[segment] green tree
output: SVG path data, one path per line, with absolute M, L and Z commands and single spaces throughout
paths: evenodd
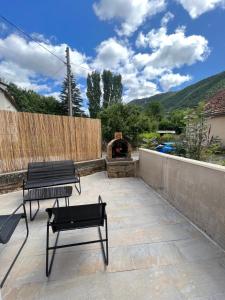
M 186 109 L 180 109 L 178 110 L 174 110 L 169 113 L 163 117 L 162 118 L 159 123 L 159 130 L 175 130 L 177 134 L 180 134 L 185 131 L 185 127 L 186 127 L 185 121 Z
M 71 75 L 71 85 L 72 105 L 72 115 L 75 116 L 83 116 L 84 114 L 84 112 L 82 110 L 82 104 L 83 102 L 81 97 L 81 93 L 79 88 L 73 75 L 72 73 Z M 68 104 L 68 99 L 69 101 L 68 94 L 68 77 L 66 76 L 63 82 L 60 97 L 61 100 L 62 114 L 68 115 L 68 109 L 69 111 Z
M 137 145 L 138 139 L 139 134 L 151 130 L 151 124 L 150 120 L 142 111 L 140 107 L 134 105 L 130 105 L 121 103 L 116 103 L 102 110 L 99 116 L 101 118 L 102 124 L 103 137 L 106 142 L 110 141 L 113 137 L 116 131 L 122 131 L 124 137 L 130 141 L 133 145 Z
M 15 84 L 9 84 L 8 88 L 8 92 L 12 95 L 16 103 L 18 110 L 22 112 L 30 112 L 37 113 L 50 114 L 54 114 L 58 115 L 62 114 L 61 107 L 61 105 L 59 101 L 53 97 L 47 97 L 39 94 L 31 90 L 28 90 L 17 87 Z
M 153 101 L 155 102 L 151 102 L 147 105 L 146 110 L 146 114 L 151 117 L 159 121 L 162 119 L 163 115 L 163 108 L 161 103 L 157 101 Z
M 123 91 L 122 78 L 120 74 L 114 74 L 110 71 L 108 70 L 104 70 L 102 75 L 103 91 L 103 108 L 107 108 L 110 105 L 117 103 L 121 103 L 122 101 L 122 95 Z
M 160 130 L 175 130 L 175 126 L 172 121 L 167 118 L 163 118 L 159 123 L 158 128 Z
M 204 153 L 204 148 L 208 146 L 209 143 L 208 138 L 208 128 L 205 117 L 204 112 L 204 104 L 200 103 L 196 109 L 192 109 L 188 110 L 186 117 L 186 126 L 185 139 L 184 143 L 186 148 L 186 152 L 188 157 L 193 159 L 200 160 L 202 159 L 203 151 Z
M 117 103 L 121 103 L 122 101 L 123 88 L 122 81 L 122 77 L 119 73 L 119 75 L 113 75 L 113 81 L 112 92 L 110 104 Z
M 187 109 L 179 109 L 171 111 L 168 117 L 169 121 L 174 125 L 174 130 L 179 134 L 183 132 L 184 132 L 186 126 L 185 122 L 185 118 L 187 111 Z
M 107 108 L 110 104 L 112 92 L 113 82 L 113 76 L 112 72 L 108 70 L 104 70 L 102 75 L 103 89 L 103 108 Z
M 97 72 L 92 72 L 92 74 L 88 74 L 87 81 L 87 92 L 86 94 L 89 100 L 89 109 L 90 117 L 95 119 L 100 111 L 101 92 L 100 81 L 101 81 L 101 77 L 99 73 Z

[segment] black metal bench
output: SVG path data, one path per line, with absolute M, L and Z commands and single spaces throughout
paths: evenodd
M 59 207 L 59 203 L 58 200 L 62 198 L 66 199 L 65 200 L 65 205 L 69 207 L 69 198 L 72 194 L 72 187 L 70 186 L 59 186 L 61 187 L 56 187 L 42 188 L 29 190 L 27 194 L 24 197 L 24 203 L 29 202 L 30 210 L 30 219 L 32 222 L 35 218 L 38 212 L 40 207 L 40 203 L 39 202 L 43 200 L 56 199 L 56 200 Z M 38 207 L 36 210 L 34 214 L 32 214 L 32 202 L 37 202 Z
M 4 277 L 0 283 L 0 288 L 2 288 L 9 274 L 19 255 L 27 240 L 29 232 L 25 207 L 22 203 L 12 214 L 8 215 L 0 215 L 0 244 L 6 244 L 8 243 L 16 228 L 21 219 L 25 218 L 26 230 L 26 234 L 25 238 L 14 259 Z M 24 208 L 22 213 L 17 213 L 20 208 Z
M 81 191 L 80 176 L 78 169 L 75 166 L 73 160 L 66 160 L 62 161 L 40 162 L 33 162 L 28 164 L 27 179 L 23 183 L 23 196 L 26 190 L 34 189 L 53 186 L 63 185 L 68 184 L 72 184 L 74 183 L 77 190 L 80 195 Z M 76 184 L 80 185 L 78 190 L 78 188 Z
M 101 196 L 99 196 L 98 203 L 94 204 L 79 205 L 67 207 L 56 207 L 45 209 L 49 217 L 47 222 L 46 257 L 46 276 L 50 275 L 55 255 L 56 249 L 74 246 L 78 246 L 88 244 L 97 243 L 101 243 L 101 246 L 105 265 L 108 265 L 108 238 L 107 217 L 105 208 L 106 204 L 102 202 Z M 98 227 L 99 235 L 99 239 L 83 242 L 58 245 L 59 232 L 78 229 L 89 228 L 91 227 Z M 54 246 L 49 246 L 49 229 L 51 226 L 53 233 L 57 233 L 57 234 Z M 105 236 L 103 239 L 100 227 L 105 227 Z M 53 250 L 52 256 L 49 264 L 49 250 Z M 105 242 L 106 250 L 104 244 Z

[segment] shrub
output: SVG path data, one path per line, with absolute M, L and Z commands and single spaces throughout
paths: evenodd
M 139 135 L 139 138 L 143 140 L 145 139 L 150 140 L 155 139 L 159 140 L 160 136 L 160 134 L 155 132 L 146 132 L 148 133 L 143 133 Z
M 154 148 L 155 148 L 156 145 L 158 145 L 160 138 L 160 134 L 155 132 L 148 132 L 146 133 L 140 134 L 139 137 L 139 142 L 140 142 L 142 147 L 145 148 L 149 149 Z
M 160 137 L 160 141 L 163 142 L 171 142 L 175 140 L 175 136 L 172 134 L 164 134 L 164 135 Z
M 102 129 L 103 137 L 104 141 L 108 142 L 113 138 L 116 131 L 122 131 L 123 135 L 133 146 L 137 146 L 139 141 L 138 136 L 142 133 L 148 131 L 152 126 L 150 118 L 143 114 L 141 108 L 137 106 L 124 104 L 119 102 L 118 104 L 114 104 L 102 110 L 99 116 L 102 122 Z

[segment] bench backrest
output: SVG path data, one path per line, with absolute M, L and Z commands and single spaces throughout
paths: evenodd
M 48 179 L 53 180 L 58 178 L 60 179 L 74 177 L 75 173 L 75 166 L 73 161 L 71 160 L 65 160 L 63 161 L 40 162 L 33 162 L 28 164 L 28 168 L 27 179 L 28 181 L 32 181 Z

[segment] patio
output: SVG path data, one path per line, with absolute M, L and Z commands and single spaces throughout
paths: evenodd
M 109 266 L 105 270 L 100 245 L 96 244 L 57 250 L 51 276 L 48 280 L 45 276 L 45 259 L 46 225 L 47 215 L 45 211 L 45 207 L 51 207 L 53 201 L 45 201 L 41 203 L 41 209 L 34 222 L 29 222 L 30 234 L 27 242 L 2 291 L 3 300 L 22 299 L 83 299 L 157 299 L 174 300 L 187 299 L 217 300 L 225 299 L 225 253 L 140 179 L 136 178 L 108 179 L 105 171 L 81 178 L 82 193 L 79 197 L 74 188 L 71 204 L 96 203 L 99 193 L 107 204 L 107 210 L 109 230 Z M 8 245 L 0 248 L 0 274 L 3 274 L 23 237 L 24 225 L 22 221 Z M 22 201 L 22 191 L 0 195 L 0 213 L 9 213 Z M 83 241 L 97 236 L 97 229 L 89 229 L 87 230 L 67 232 L 60 235 L 59 242 Z

